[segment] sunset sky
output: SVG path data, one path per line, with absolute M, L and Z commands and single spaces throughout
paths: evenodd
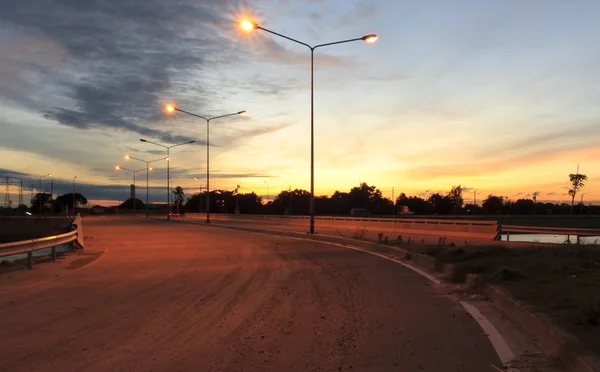
M 77 175 L 76 188 L 94 202 L 110 204 L 127 199 L 132 175 L 113 169 L 116 164 L 133 169 L 144 168 L 144 164 L 123 160 L 126 154 L 152 161 L 166 155 L 160 148 L 139 142 L 140 137 L 167 145 L 196 139 L 196 144 L 174 148 L 171 158 L 172 186 L 180 185 L 191 195 L 206 178 L 206 123 L 181 114 L 167 116 L 162 109 L 167 101 L 206 117 L 247 110 L 248 116 L 236 116 L 211 123 L 211 188 L 239 189 L 266 196 L 268 183 L 270 197 L 287 188 L 310 188 L 310 50 L 257 29 L 249 33 L 240 30 L 238 21 L 247 16 L 264 27 L 314 45 L 377 33 L 376 44 L 358 42 L 318 49 L 315 55 L 315 188 L 318 195 L 347 190 L 363 181 L 376 186 L 389 198 L 393 190 L 427 197 L 433 192 L 447 192 L 454 185 L 466 186 L 465 201 L 471 201 L 474 188 L 479 201 L 491 193 L 516 199 L 540 191 L 539 200 L 567 201 L 568 175 L 578 169 L 589 177 L 583 201 L 600 203 L 600 2 L 584 0 L 451 0 L 303 0 L 259 0 L 247 2 L 216 0 L 54 0 L 22 0 L 5 2 L 0 13 L 0 176 L 37 188 L 41 174 L 52 173 L 55 193 L 71 193 L 72 178 Z M 150 176 L 151 202 L 165 202 L 166 164 L 157 162 Z M 138 173 L 138 185 L 145 187 L 145 172 Z M 11 199 L 16 202 L 17 187 L 11 188 Z M 43 189 L 48 189 L 50 177 L 44 179 Z M 25 191 L 27 205 L 31 191 Z

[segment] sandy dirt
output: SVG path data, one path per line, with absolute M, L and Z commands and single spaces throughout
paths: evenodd
M 501 365 L 487 338 L 473 319 L 457 304 L 434 290 L 427 280 L 397 264 L 366 254 L 320 243 L 157 220 L 105 218 L 84 220 L 87 249 L 108 251 L 103 259 L 94 264 L 33 286 L 24 284 L 23 275 L 15 276 L 11 282 L 2 281 L 1 291 L 9 286 L 12 291 L 0 296 L 0 371 L 386 371 L 489 371 L 491 364 Z

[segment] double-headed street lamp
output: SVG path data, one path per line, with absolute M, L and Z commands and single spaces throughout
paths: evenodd
M 166 105 L 166 111 L 169 113 L 179 112 L 184 113 L 191 116 L 205 120 L 207 124 L 207 133 L 206 146 L 207 154 L 206 158 L 207 164 L 207 169 L 206 188 L 207 192 L 206 201 L 206 223 L 210 223 L 210 200 L 209 177 L 209 164 L 210 146 L 209 142 L 210 138 L 209 135 L 210 121 L 217 119 L 238 115 L 245 115 L 246 111 L 245 110 L 229 114 L 212 117 L 206 117 L 199 115 L 183 110 L 172 104 Z
M 149 218 L 149 211 L 148 206 L 149 200 L 148 196 L 149 182 L 149 170 L 153 169 L 151 168 L 150 168 L 149 164 L 155 162 L 163 160 L 169 160 L 169 158 L 167 157 L 162 158 L 150 161 L 146 161 L 126 154 L 125 159 L 127 160 L 131 159 L 132 160 L 136 160 L 141 162 L 146 163 L 146 172 L 147 176 L 146 183 L 146 203 L 145 207 L 146 211 L 146 217 Z
M 135 194 L 135 193 L 136 173 L 143 170 L 151 170 L 151 168 L 147 168 L 143 169 L 133 170 L 116 165 L 115 168 L 117 170 L 125 170 L 131 172 L 133 175 L 133 186 L 134 191 L 133 200 L 133 212 L 135 216 L 136 214 L 136 200 L 137 198 Z
M 378 39 L 378 35 L 372 34 L 366 35 L 362 37 L 312 46 L 308 44 L 276 32 L 266 29 L 251 21 L 247 20 L 243 20 L 241 23 L 241 28 L 247 31 L 257 30 L 261 30 L 307 47 L 310 49 L 311 53 L 311 161 L 310 200 L 310 234 L 314 234 L 314 218 L 315 214 L 314 193 L 314 53 L 315 49 L 334 45 L 358 41 L 364 41 L 369 43 L 373 43 Z
M 42 178 L 45 177 L 51 177 L 51 174 L 49 173 L 45 175 L 41 175 L 39 178 L 39 186 L 40 192 L 38 193 L 39 197 L 40 209 L 40 217 L 43 213 L 43 203 L 44 205 L 43 198 L 44 200 L 42 193 Z
M 169 146 L 164 145 L 149 141 L 144 139 L 140 139 L 141 143 L 142 142 L 153 144 L 167 149 L 167 158 L 166 156 L 167 164 L 167 205 L 169 209 L 167 213 L 167 219 L 170 219 L 170 164 L 170 149 L 176 147 L 189 144 L 197 142 L 194 140 L 178 144 Z

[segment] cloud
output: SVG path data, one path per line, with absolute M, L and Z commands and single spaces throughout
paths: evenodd
M 588 140 L 590 135 L 600 135 L 600 118 L 590 118 L 583 120 L 579 120 L 579 123 L 569 122 L 571 123 L 552 123 L 551 126 L 555 126 L 567 129 L 549 132 L 540 132 L 523 138 L 502 143 L 500 146 L 485 149 L 475 154 L 476 158 L 487 158 L 501 156 L 505 156 L 506 153 L 511 153 L 540 148 L 544 149 L 553 144 L 564 149 L 575 149 L 581 147 L 581 144 Z
M 321 22 L 323 18 L 322 17 L 319 13 L 315 11 L 311 11 L 308 16 L 309 16 L 309 18 L 312 22 L 317 23 Z
M 10 178 L 21 179 L 27 178 L 29 181 L 30 179 L 26 177 L 30 176 L 29 175 L 25 173 L 6 169 L 0 168 L 0 178 L 2 178 L 4 182 L 6 177 Z
M 351 24 L 355 24 L 359 23 L 364 22 L 377 16 L 380 12 L 379 6 L 371 2 L 361 1 L 357 1 L 354 5 L 350 10 L 342 15 L 337 22 L 338 27 L 342 27 Z
M 519 155 L 505 156 L 498 160 L 495 159 L 478 161 L 476 168 L 470 163 L 461 163 L 440 165 L 420 166 L 415 166 L 406 170 L 407 174 L 416 179 L 452 177 L 469 177 L 485 175 L 505 171 L 532 164 L 538 164 L 550 161 L 567 156 L 567 154 L 586 151 L 588 158 L 597 158 L 600 154 L 600 150 L 595 144 L 587 145 L 566 144 L 552 148 L 546 148 Z
M 80 129 L 103 129 L 128 131 L 170 142 L 185 141 L 188 137 L 170 133 L 166 130 L 147 128 L 146 123 L 155 121 L 159 118 L 161 100 L 175 88 L 172 83 L 173 77 L 182 74 L 193 73 L 211 65 L 205 60 L 216 53 L 214 45 L 221 40 L 217 33 L 210 32 L 220 21 L 224 3 L 218 0 L 208 0 L 200 3 L 186 0 L 171 0 L 168 5 L 158 0 L 132 0 L 106 3 L 100 0 L 62 0 L 47 2 L 24 0 L 17 3 L 11 2 L 4 4 L 0 16 L 0 22 L 9 27 L 20 30 L 31 37 L 42 37 L 66 53 L 72 73 L 55 83 L 53 87 L 55 94 L 62 95 L 62 102 L 72 102 L 55 107 L 38 107 L 45 117 L 64 125 Z M 196 89 L 196 97 L 202 92 Z

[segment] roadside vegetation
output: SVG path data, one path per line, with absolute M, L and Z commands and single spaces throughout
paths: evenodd
M 404 237 L 400 235 L 393 239 L 379 233 L 377 243 L 399 247 L 408 252 L 404 258 L 411 259 L 414 254 L 422 254 L 434 259 L 437 269 L 450 264 L 446 280 L 453 283 L 464 283 L 469 275 L 475 276 L 473 291 L 478 289 L 477 285 L 490 284 L 503 288 L 514 297 L 535 312 L 543 313 L 563 328 L 577 336 L 587 345 L 600 353 L 600 246 L 571 244 L 527 246 L 520 244 L 510 247 L 504 244 L 492 244 L 488 246 L 461 244 L 456 244 L 441 236 L 436 244 L 424 244 L 424 240 L 415 240 L 408 236 Z M 354 237 L 356 239 L 368 240 L 366 230 L 358 230 Z

